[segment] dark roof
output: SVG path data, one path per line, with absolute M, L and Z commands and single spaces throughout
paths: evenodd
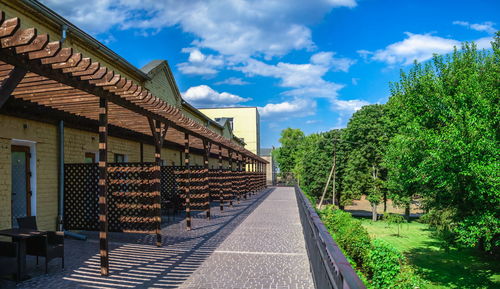
M 148 73 L 163 62 L 165 60 L 154 60 L 152 61 L 151 61 L 139 70 L 147 74 Z
M 271 153 L 273 149 L 271 148 L 261 148 L 260 151 L 260 156 L 271 156 Z

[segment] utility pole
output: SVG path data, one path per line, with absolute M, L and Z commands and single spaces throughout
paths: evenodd
M 336 143 L 334 142 L 333 160 L 333 184 L 332 193 L 333 191 L 332 198 L 332 204 L 335 205 L 336 193 Z

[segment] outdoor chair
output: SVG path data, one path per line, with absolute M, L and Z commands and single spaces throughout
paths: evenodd
M 48 264 L 52 259 L 57 258 L 61 258 L 62 269 L 64 266 L 64 236 L 53 231 L 48 231 L 46 236 L 39 236 L 28 239 L 26 245 L 26 251 L 28 255 L 36 256 L 38 265 L 38 257 L 45 257 L 45 273 L 48 273 Z M 37 230 L 36 217 L 31 216 L 29 217 L 17 218 L 19 228 Z
M 6 242 L 0 241 L 0 276 L 15 275 L 16 281 L 19 281 L 18 266 L 18 248 L 16 243 Z

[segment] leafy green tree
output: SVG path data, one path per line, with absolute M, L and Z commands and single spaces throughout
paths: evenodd
M 298 147 L 304 138 L 304 133 L 299 129 L 286 128 L 281 133 L 281 137 L 279 141 L 282 145 L 277 149 L 273 151 L 273 156 L 277 163 L 281 173 L 288 173 L 292 172 L 295 166 L 296 162 L 296 156 L 298 149 Z
M 456 242 L 470 246 L 480 245 L 487 250 L 499 245 L 500 225 L 499 217 L 500 199 L 499 137 L 500 133 L 500 83 L 500 38 L 498 34 L 492 45 L 493 52 L 477 50 L 474 44 L 465 44 L 448 56 L 435 56 L 433 60 L 424 65 L 416 63 L 408 73 L 402 73 L 400 81 L 393 85 L 389 106 L 392 111 L 397 111 L 398 135 L 390 141 L 384 163 L 389 170 L 388 186 L 402 201 L 417 193 L 424 197 L 426 209 L 432 210 L 446 210 L 454 213 L 447 221 L 453 224 L 441 227 L 452 228 Z
M 382 162 L 385 149 L 390 137 L 385 118 L 386 109 L 384 105 L 375 104 L 362 107 L 360 110 L 353 114 L 346 128 L 344 140 L 351 145 L 345 171 L 344 182 L 345 190 L 354 196 L 357 195 L 366 194 L 372 206 L 372 220 L 376 222 L 377 216 L 377 205 L 384 200 L 386 191 L 384 183 L 386 176 L 386 170 Z

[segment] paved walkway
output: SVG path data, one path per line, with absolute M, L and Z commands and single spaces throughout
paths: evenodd
M 215 289 L 236 288 L 250 289 L 255 288 L 313 288 L 297 205 L 293 188 L 269 189 L 220 212 L 217 205 L 212 208 L 212 220 L 206 220 L 203 213 L 196 214 L 193 221 L 193 230 L 186 232 L 184 219 L 180 216 L 162 229 L 164 247 L 159 248 L 153 245 L 154 235 L 110 233 L 110 260 L 111 272 L 110 277 L 101 277 L 99 273 L 98 242 L 96 233 L 89 233 L 89 240 L 85 242 L 66 239 L 66 268 L 61 270 L 59 260 L 52 261 L 47 275 L 43 275 L 43 266 L 36 266 L 33 258 L 29 260 L 28 272 L 38 276 L 19 284 L 18 288 L 180 288 L 211 288 Z

